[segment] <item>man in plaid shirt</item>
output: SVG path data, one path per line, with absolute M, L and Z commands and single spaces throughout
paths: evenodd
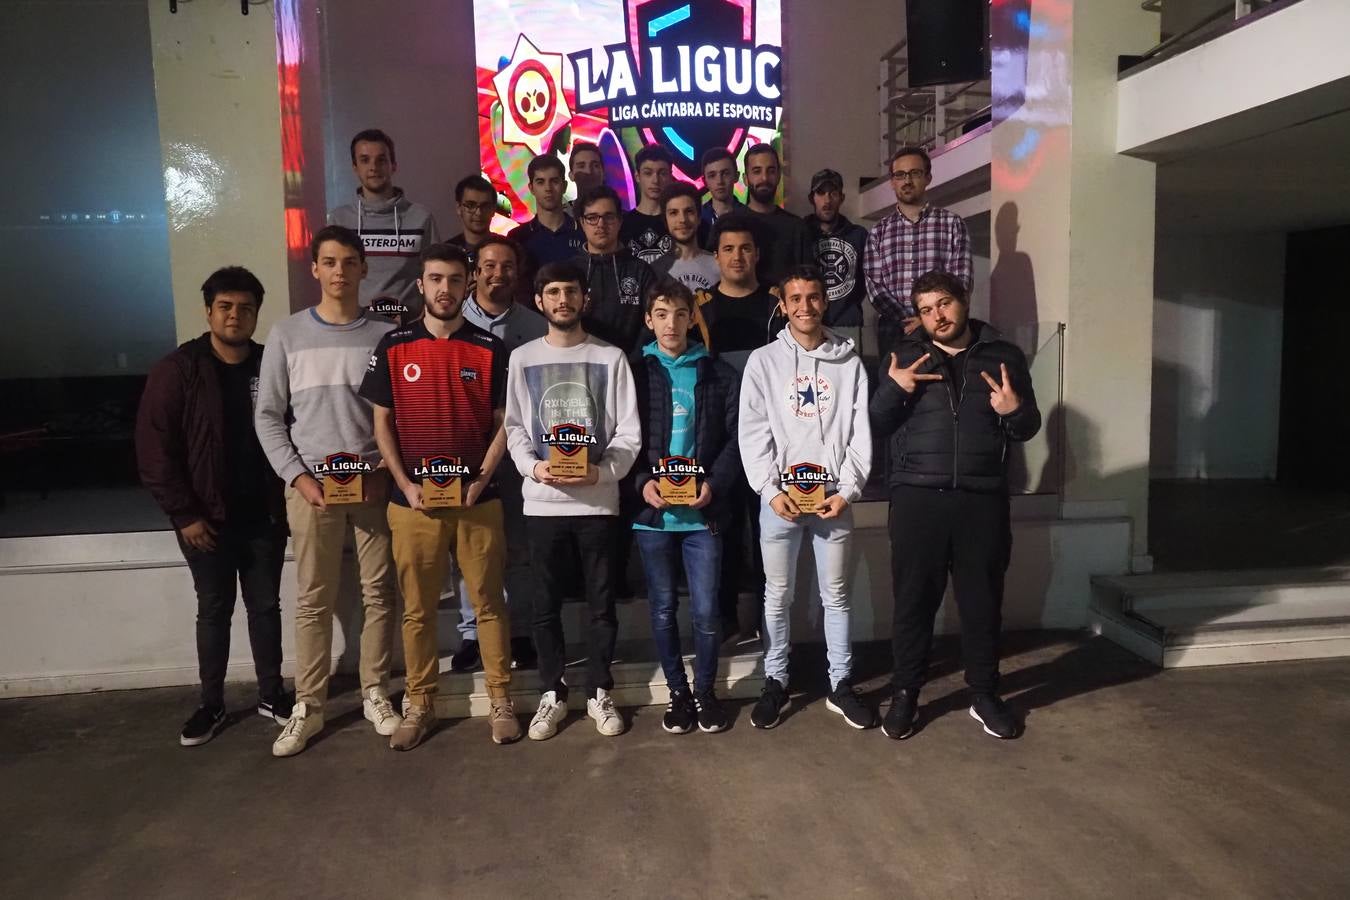
M 898 208 L 874 227 L 868 237 L 863 260 L 863 269 L 868 295 L 878 314 L 878 355 L 884 359 L 903 334 L 909 334 L 919 326 L 919 319 L 910 299 L 911 285 L 921 275 L 932 270 L 944 270 L 959 278 L 969 292 L 971 288 L 973 267 L 968 233 L 962 218 L 945 209 L 931 206 L 925 200 L 926 190 L 931 181 L 931 163 L 928 153 L 920 147 L 903 147 L 893 155 L 888 166 Z

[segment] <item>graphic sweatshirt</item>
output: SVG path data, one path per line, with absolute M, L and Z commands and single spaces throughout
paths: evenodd
M 420 274 L 420 257 L 424 248 L 439 241 L 439 234 L 433 216 L 427 208 L 406 199 L 401 188 L 396 188 L 393 198 L 382 203 L 368 203 L 358 188 L 355 202 L 338 207 L 328 214 L 328 223 L 350 228 L 361 236 L 365 249 L 368 272 L 360 286 L 359 301 L 364 306 L 369 306 L 374 299 L 386 296 L 395 297 L 411 308 L 421 302 L 415 283 Z
M 589 334 L 584 341 L 573 347 L 554 347 L 543 337 L 520 346 L 509 356 L 505 421 L 509 454 L 524 480 L 522 491 L 525 516 L 619 515 L 619 481 L 630 471 L 642 442 L 633 377 L 627 360 L 619 349 Z M 549 448 L 542 438 L 556 426 L 566 424 L 579 425 L 597 441 L 587 447 L 588 462 L 599 469 L 599 481 L 594 485 L 554 487 L 533 480 L 536 463 L 548 460 Z
M 742 461 L 750 486 L 767 502 L 782 490 L 781 475 L 791 466 L 808 462 L 825 467 L 835 480 L 827 493 L 838 493 L 851 503 L 860 497 L 872 464 L 872 443 L 868 413 L 868 378 L 852 341 L 825 329 L 825 341 L 813 351 L 802 348 L 785 327 L 771 344 L 754 351 L 747 361 L 740 392 L 739 441 Z

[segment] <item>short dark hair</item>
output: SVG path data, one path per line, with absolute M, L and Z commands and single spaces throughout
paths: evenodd
M 634 168 L 635 172 L 646 162 L 663 162 L 672 167 L 674 162 L 672 154 L 663 147 L 653 144 L 648 144 L 639 149 L 634 158 Z
M 717 218 L 712 229 L 711 242 L 714 249 L 719 246 L 723 235 L 727 233 L 749 233 L 758 250 L 761 242 L 754 222 L 748 215 L 741 213 L 732 213 Z
M 730 160 L 735 167 L 736 161 L 736 157 L 731 151 L 724 147 L 715 147 L 705 152 L 702 156 L 700 162 L 700 174 L 710 165 L 723 160 Z
M 745 155 L 748 164 L 749 158 L 754 155 L 765 154 L 770 154 L 775 158 L 775 163 L 781 166 L 781 160 L 776 149 L 770 144 L 762 142 L 753 145 L 748 149 Z
M 382 130 L 373 128 L 360 131 L 352 138 L 350 145 L 350 152 L 352 164 L 356 163 L 355 149 L 358 142 L 374 142 L 383 143 L 387 149 L 391 164 L 396 164 L 394 141 Z
M 931 159 L 927 150 L 922 147 L 915 145 L 901 146 L 888 160 L 887 165 L 888 173 L 892 172 L 895 161 L 904 156 L 918 156 L 923 160 L 924 170 L 926 174 L 931 174 Z
M 826 296 L 827 288 L 823 273 L 815 264 L 802 264 L 790 268 L 779 281 L 778 286 L 779 296 L 785 296 L 787 284 L 791 281 L 807 281 L 817 283 L 821 289 L 822 296 Z
M 490 233 L 476 246 L 473 263 L 470 270 L 475 272 L 478 267 L 478 261 L 481 257 L 483 251 L 486 247 L 495 245 L 507 247 L 511 250 L 517 263 L 521 263 L 521 248 L 517 242 L 504 236 L 494 233 Z
M 650 313 L 656 301 L 660 299 L 683 302 L 687 307 L 691 315 L 695 312 L 697 305 L 695 297 L 691 289 L 679 280 L 667 276 L 657 280 L 648 288 L 645 298 L 645 312 Z
M 355 250 L 363 263 L 366 259 L 364 246 L 361 236 L 356 232 L 346 227 L 338 225 L 328 225 L 314 234 L 310 246 L 312 262 L 317 263 L 319 256 L 319 251 L 322 244 L 329 241 L 334 241 L 345 247 Z
M 920 294 L 940 291 L 948 294 L 963 304 L 969 303 L 969 292 L 964 282 L 956 276 L 944 270 L 935 269 L 927 272 L 916 278 L 912 285 L 910 300 L 916 302 Z
M 556 169 L 565 179 L 566 170 L 561 161 L 557 156 L 551 153 L 544 153 L 535 156 L 527 166 L 527 179 L 531 183 L 539 172 L 546 169 Z
M 555 261 L 543 265 L 536 274 L 534 281 L 534 294 L 542 294 L 543 289 L 550 283 L 562 282 L 578 284 L 583 294 L 588 293 L 588 285 L 585 273 L 580 268 L 570 261 Z
M 479 174 L 473 174 L 463 178 L 456 184 L 454 194 L 457 203 L 461 202 L 465 191 L 471 189 L 491 194 L 495 197 L 498 193 L 489 180 Z
M 669 202 L 677 197 L 686 197 L 692 200 L 697 210 L 701 201 L 701 192 L 691 184 L 683 181 L 674 180 L 663 189 L 660 199 L 660 208 L 663 215 Z
M 426 263 L 433 261 L 439 261 L 451 263 L 460 263 L 467 278 L 472 269 L 468 255 L 460 246 L 444 242 L 429 245 L 422 250 L 420 271 L 424 273 Z
M 573 143 L 570 153 L 569 159 L 574 158 L 578 153 L 585 152 L 592 152 L 599 156 L 603 165 L 603 155 L 599 147 L 595 143 L 584 141 L 577 141 Z
M 227 266 L 216 270 L 203 283 L 201 288 L 206 308 L 211 306 L 217 294 L 225 292 L 240 292 L 252 294 L 259 309 L 262 305 L 264 296 L 264 287 L 252 272 L 241 266 Z
M 616 212 L 622 212 L 622 207 L 618 193 L 607 184 L 601 184 L 592 187 L 583 192 L 576 202 L 576 208 L 579 214 L 584 214 L 589 207 L 602 200 L 608 199 L 614 203 Z

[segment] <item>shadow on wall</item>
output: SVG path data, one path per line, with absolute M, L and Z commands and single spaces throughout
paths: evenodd
M 1038 304 L 1033 264 L 1029 255 L 1017 249 L 1020 226 L 1018 205 L 1014 202 L 1006 202 L 998 209 L 993 226 L 995 244 L 998 250 L 998 259 L 990 274 L 990 322 L 1021 347 L 1040 347 Z

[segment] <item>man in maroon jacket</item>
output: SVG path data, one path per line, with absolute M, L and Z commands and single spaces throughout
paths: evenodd
M 136 431 L 137 466 L 143 483 L 171 520 L 192 576 L 198 600 L 196 631 L 202 704 L 182 728 L 180 744 L 190 747 L 208 742 L 225 724 L 223 686 L 229 655 L 230 632 L 238 582 L 242 589 L 259 691 L 258 714 L 284 723 L 290 717 L 292 701 L 282 684 L 279 585 L 287 534 L 282 485 L 267 462 L 253 428 L 253 408 L 263 347 L 251 341 L 264 291 L 258 279 L 243 267 L 227 267 L 214 272 L 202 285 L 209 331 L 166 356 L 150 372 L 138 412 Z

